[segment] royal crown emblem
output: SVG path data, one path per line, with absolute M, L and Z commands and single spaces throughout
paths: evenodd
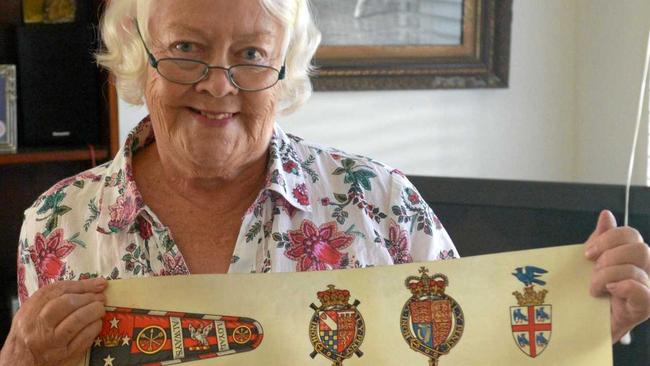
M 202 314 L 107 307 L 101 330 L 86 357 L 84 366 L 127 366 L 176 364 L 210 358 L 252 351 L 259 346 L 263 338 L 263 331 L 261 325 L 253 319 L 233 316 Z
M 109 348 L 118 347 L 122 341 L 123 337 L 127 335 L 125 333 L 120 335 L 120 333 L 116 331 L 112 331 L 107 334 L 104 335 L 99 338 L 103 343 L 106 348 Z
M 317 293 L 322 306 L 310 305 L 314 312 L 309 325 L 309 334 L 314 350 L 310 355 L 313 359 L 318 353 L 333 362 L 333 366 L 341 366 L 344 360 L 356 355 L 360 357 L 364 354 L 359 350 L 365 335 L 365 326 L 363 318 L 357 308 L 360 303 L 357 299 L 351 305 L 349 301 L 351 293 L 347 290 L 336 289 L 334 285 L 328 285 L 328 289 Z
M 520 350 L 530 357 L 535 358 L 541 354 L 547 347 L 550 341 L 552 326 L 552 306 L 544 303 L 547 292 L 546 288 L 536 292 L 534 285 L 544 286 L 546 282 L 540 279 L 541 275 L 548 272 L 544 269 L 533 266 L 526 266 L 516 268 L 512 275 L 524 284 L 523 293 L 516 291 L 512 293 L 516 298 L 518 306 L 510 306 L 510 319 L 512 332 L 515 343 Z
M 429 366 L 438 365 L 438 358 L 449 353 L 452 348 L 459 342 L 465 325 L 463 312 L 459 304 L 444 292 L 449 284 L 448 278 L 443 274 L 437 273 L 431 276 L 427 275 L 428 269 L 421 267 L 419 271 L 421 277 L 411 276 L 406 279 L 405 286 L 411 291 L 412 295 L 403 307 L 400 319 L 400 324 L 402 335 L 406 342 L 412 349 L 429 357 Z

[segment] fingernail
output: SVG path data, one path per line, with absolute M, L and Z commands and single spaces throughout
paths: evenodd
M 610 283 L 606 285 L 606 288 L 610 291 L 612 291 L 616 289 L 617 285 L 616 283 Z
M 101 289 L 107 286 L 107 280 L 101 277 L 95 279 L 95 284 L 96 288 Z
M 589 259 L 593 259 L 596 253 L 596 248 L 592 246 L 591 246 L 587 248 L 585 252 L 585 256 Z

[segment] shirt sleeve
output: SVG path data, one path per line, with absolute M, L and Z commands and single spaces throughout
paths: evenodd
M 18 297 L 21 304 L 40 287 L 37 272 L 35 266 L 31 257 L 30 248 L 34 239 L 34 234 L 37 224 L 32 209 L 27 209 L 24 214 L 24 218 L 19 239 L 17 255 L 17 281 Z
M 392 189 L 391 212 L 394 216 L 392 225 L 399 224 L 399 229 L 407 239 L 410 261 L 419 262 L 457 258 L 459 255 L 452 240 L 440 221 L 412 183 L 399 172 L 393 171 L 392 175 L 394 180 Z

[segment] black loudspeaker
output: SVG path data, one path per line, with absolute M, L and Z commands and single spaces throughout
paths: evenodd
M 96 144 L 99 139 L 99 71 L 92 54 L 96 48 L 95 35 L 92 25 L 88 24 L 71 23 L 69 24 L 43 24 L 22 26 L 17 28 L 19 121 L 18 129 L 19 143 L 21 147 L 39 147 L 61 145 L 75 145 Z
M 15 28 L 10 26 L 4 25 L 0 25 L 0 64 L 16 64 L 17 60 L 15 40 Z

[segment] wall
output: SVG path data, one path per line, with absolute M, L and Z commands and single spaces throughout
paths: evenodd
M 569 157 L 573 156 L 574 114 L 573 100 L 574 68 L 575 3 L 563 0 L 541 1 L 514 1 L 510 89 L 477 90 L 397 91 L 349 93 L 317 93 L 309 104 L 295 115 L 281 119 L 283 127 L 301 136 L 346 150 L 371 156 L 412 174 L 444 176 L 540 180 L 568 180 L 572 178 L 573 163 Z
M 606 34 L 609 29 L 617 29 L 622 37 L 640 32 L 638 23 L 629 28 L 623 15 L 645 0 L 632 0 L 620 2 L 581 0 L 519 0 L 514 2 L 513 31 L 511 54 L 510 88 L 486 90 L 347 92 L 315 93 L 310 102 L 294 115 L 279 118 L 280 124 L 287 130 L 309 140 L 379 159 L 410 174 L 440 176 L 555 181 L 622 183 L 621 167 L 626 165 L 632 133 L 623 124 L 633 124 L 633 119 L 611 118 L 602 113 L 586 113 L 594 102 L 604 109 L 615 103 L 618 118 L 630 109 L 634 114 L 636 98 L 629 98 L 629 89 L 641 75 L 640 66 L 635 80 L 635 64 L 618 61 L 629 74 L 624 80 L 608 84 L 597 93 L 587 93 L 584 89 L 595 90 L 600 85 L 599 70 L 607 69 L 605 60 L 599 67 L 584 68 L 581 63 L 590 62 L 597 48 L 587 46 L 599 41 L 588 38 L 595 28 Z M 142 110 L 129 108 L 121 104 L 122 135 L 143 114 Z M 625 42 L 615 43 L 621 55 L 633 55 L 634 37 L 628 37 Z M 608 8 L 624 8 L 625 12 L 609 21 L 603 17 L 609 13 L 600 10 L 601 6 Z M 639 161 L 637 182 L 644 183 L 645 162 Z M 608 69 L 613 79 L 620 69 Z M 647 137 L 640 150 L 647 151 Z M 600 22 L 593 22 L 590 18 L 600 18 Z M 616 128 L 616 133 L 607 132 Z
M 578 141 L 576 159 L 577 178 L 582 181 L 605 183 L 623 183 L 627 174 L 638 104 L 648 33 L 650 29 L 650 1 L 644 0 L 578 0 L 577 64 L 577 119 Z M 634 180 L 635 184 L 646 184 L 648 147 L 648 117 L 645 113 L 636 158 Z

